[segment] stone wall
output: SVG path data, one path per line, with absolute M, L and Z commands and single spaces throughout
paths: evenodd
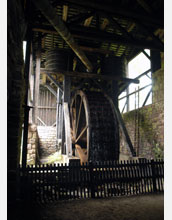
M 44 127 L 46 126 L 38 126 L 37 128 L 39 139 L 39 157 L 40 159 L 44 157 L 46 157 L 56 152 L 56 127 L 48 126 Z
M 31 125 L 29 125 L 28 131 L 28 135 L 27 152 L 27 165 L 31 165 L 31 164 L 35 165 L 39 160 L 38 147 L 38 137 L 37 126 L 33 124 Z
M 164 71 L 165 70 L 161 69 L 152 74 L 153 92 L 153 104 L 149 105 L 143 107 L 138 110 L 131 111 L 123 114 L 123 118 L 128 131 L 130 137 L 138 156 L 148 158 L 148 159 L 153 158 L 163 158 L 164 140 Z M 122 155 L 127 155 L 131 156 L 130 152 L 123 137 L 121 133 L 120 151 Z M 135 118 L 138 113 L 139 125 L 135 127 Z

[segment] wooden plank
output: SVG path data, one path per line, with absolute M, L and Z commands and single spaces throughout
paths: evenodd
M 138 12 L 135 10 L 126 8 L 125 10 L 124 8 L 117 6 L 113 7 L 113 5 L 111 4 L 107 4 L 105 1 L 103 5 L 98 2 L 93 1 L 89 0 L 85 1 L 81 0 L 68 0 L 69 6 L 71 2 L 71 4 L 75 4 L 81 7 L 81 6 L 90 10 L 95 9 L 97 10 L 95 11 L 104 11 L 107 13 L 112 14 L 118 17 L 122 17 L 127 18 L 127 19 L 132 21 L 143 20 L 150 25 L 164 26 L 163 25 L 163 21 L 159 19 L 158 19 L 154 16 L 152 14 L 150 15 L 143 13 Z
M 48 89 L 55 97 L 57 97 L 57 93 L 50 85 L 46 84 L 43 86 Z
M 63 5 L 63 11 L 62 16 L 62 20 L 66 22 L 67 21 L 68 11 L 68 6 L 67 5 Z
M 59 88 L 63 93 L 63 89 L 59 82 L 56 81 L 51 75 L 48 71 L 44 71 L 44 72 L 53 83 L 58 87 L 59 87 Z M 42 69 L 41 72 L 42 74 Z
M 109 24 L 109 20 L 106 18 L 104 18 L 103 22 L 100 27 L 101 30 L 104 30 Z
M 114 105 L 113 104 L 115 112 L 115 113 L 117 117 L 119 124 L 119 125 L 124 136 L 126 140 L 128 146 L 131 152 L 133 157 L 137 156 L 136 155 L 136 153 L 133 146 L 127 130 L 124 123 L 123 119 L 118 108 Z
M 78 72 L 74 71 L 73 72 L 71 71 L 62 71 L 64 70 L 58 71 L 51 70 L 49 69 L 50 70 L 43 68 L 41 68 L 41 73 L 45 73 L 50 76 L 51 76 L 51 74 L 63 75 L 66 76 L 71 77 L 88 78 L 94 79 L 111 80 L 125 82 L 130 82 L 138 84 L 139 82 L 139 80 L 137 79 L 131 79 L 118 76 L 110 75 L 103 75 L 95 73 Z
M 65 136 L 66 146 L 66 150 L 67 156 L 72 156 L 72 146 L 71 137 L 70 122 L 69 110 L 68 103 L 64 102 L 63 105 L 64 115 L 65 131 Z
M 64 77 L 63 86 L 63 90 L 64 92 L 63 97 L 63 101 L 69 103 L 70 103 L 70 99 L 71 93 L 70 95 L 71 91 L 71 78 L 70 77 L 65 75 Z
M 36 73 L 35 80 L 35 96 L 34 107 L 35 105 L 34 110 L 34 123 L 36 124 L 38 123 L 37 119 L 38 115 L 38 111 L 39 99 L 39 94 L 40 78 L 40 74 L 41 58 L 41 52 L 39 47 L 38 50 L 36 53 L 36 71 L 35 75 Z

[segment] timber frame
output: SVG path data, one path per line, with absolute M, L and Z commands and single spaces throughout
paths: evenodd
M 37 124 L 38 114 L 39 87 L 43 85 L 48 90 L 57 97 L 57 105 L 58 113 L 56 122 L 62 123 L 57 130 L 57 137 L 62 139 L 62 144 L 65 142 L 63 134 L 64 129 L 67 143 L 66 152 L 71 157 L 70 131 L 65 130 L 67 125 L 69 128 L 70 119 L 68 118 L 69 114 L 70 94 L 78 89 L 86 87 L 90 89 L 95 89 L 103 91 L 115 98 L 115 110 L 130 149 L 133 155 L 135 154 L 133 147 L 126 130 L 118 109 L 117 98 L 122 91 L 127 88 L 130 83 L 139 83 L 139 77 L 135 79 L 131 79 L 117 75 L 115 75 L 115 70 L 110 74 L 105 75 L 101 69 L 101 63 L 104 58 L 108 56 L 114 56 L 122 59 L 125 58 L 128 62 L 142 51 L 151 61 L 151 69 L 154 70 L 159 67 L 159 58 L 164 49 L 164 41 L 163 37 L 164 31 L 163 23 L 164 11 L 164 4 L 162 0 L 153 1 L 141 0 L 127 0 L 117 1 L 109 0 L 105 1 L 91 0 L 84 1 L 80 0 L 27 0 L 23 7 L 28 25 L 26 39 L 27 43 L 27 51 L 25 72 L 26 90 L 29 89 L 29 94 L 33 94 L 27 74 L 30 76 L 35 74 L 35 82 L 33 104 L 33 122 Z M 72 71 L 46 69 L 46 53 L 52 49 L 57 49 L 72 50 L 74 54 L 73 67 Z M 26 94 L 25 101 L 25 124 L 24 141 L 23 145 L 26 149 L 28 114 L 29 116 L 28 99 L 28 94 Z M 110 82 L 116 94 L 113 94 L 107 89 Z M 146 48 L 151 50 L 150 57 L 145 51 Z M 32 74 L 29 74 L 29 65 L 33 67 Z M 26 152 L 23 150 L 23 160 L 26 160 Z M 63 110 L 67 117 L 62 114 Z M 44 80 L 39 79 L 44 78 Z

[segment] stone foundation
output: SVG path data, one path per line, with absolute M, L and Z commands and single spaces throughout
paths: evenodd
M 44 127 L 46 126 L 39 126 L 37 127 L 39 139 L 39 153 L 40 159 L 44 157 L 46 157 L 56 152 L 56 127 L 48 126 Z
M 31 125 L 29 125 L 28 132 L 28 136 L 27 153 L 27 165 L 29 165 L 33 164 L 33 165 L 37 163 L 39 159 L 38 150 L 38 139 L 37 126 L 33 124 Z

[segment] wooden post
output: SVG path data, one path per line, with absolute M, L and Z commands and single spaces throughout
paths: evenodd
M 28 94 L 29 74 L 30 58 L 31 46 L 31 42 L 29 38 L 27 42 L 26 52 L 26 56 L 25 71 L 24 69 L 25 75 L 24 74 L 25 80 L 25 86 L 26 84 L 25 93 L 25 97 L 24 114 L 24 124 L 23 141 L 22 158 L 22 167 L 24 168 L 26 167 L 27 155 L 27 147 L 28 131 L 28 127 L 29 113 L 28 100 Z
M 34 123 L 36 124 L 38 123 L 37 116 L 38 118 L 38 113 L 39 97 L 39 91 L 40 75 L 41 59 L 41 47 L 40 45 L 36 54 L 36 71 L 35 75 L 36 73 L 35 82 L 35 92 L 34 107 L 35 105 L 34 112 Z
M 59 145 L 60 140 L 61 142 L 62 136 L 63 120 L 62 105 L 62 93 L 59 87 L 57 89 L 57 101 L 56 116 L 56 123 L 57 139 L 57 147 L 60 148 L 58 147 Z
M 154 160 L 151 160 L 151 163 L 152 175 L 153 189 L 154 192 L 157 192 L 156 181 L 155 167 L 155 165 Z
M 71 81 L 70 77 L 66 76 L 64 76 L 64 80 L 63 85 L 64 89 L 63 98 L 63 107 L 64 117 L 65 133 L 66 150 L 66 154 L 69 156 L 72 156 L 72 146 L 71 137 L 70 118 L 69 111 L 70 97 L 70 93 Z

